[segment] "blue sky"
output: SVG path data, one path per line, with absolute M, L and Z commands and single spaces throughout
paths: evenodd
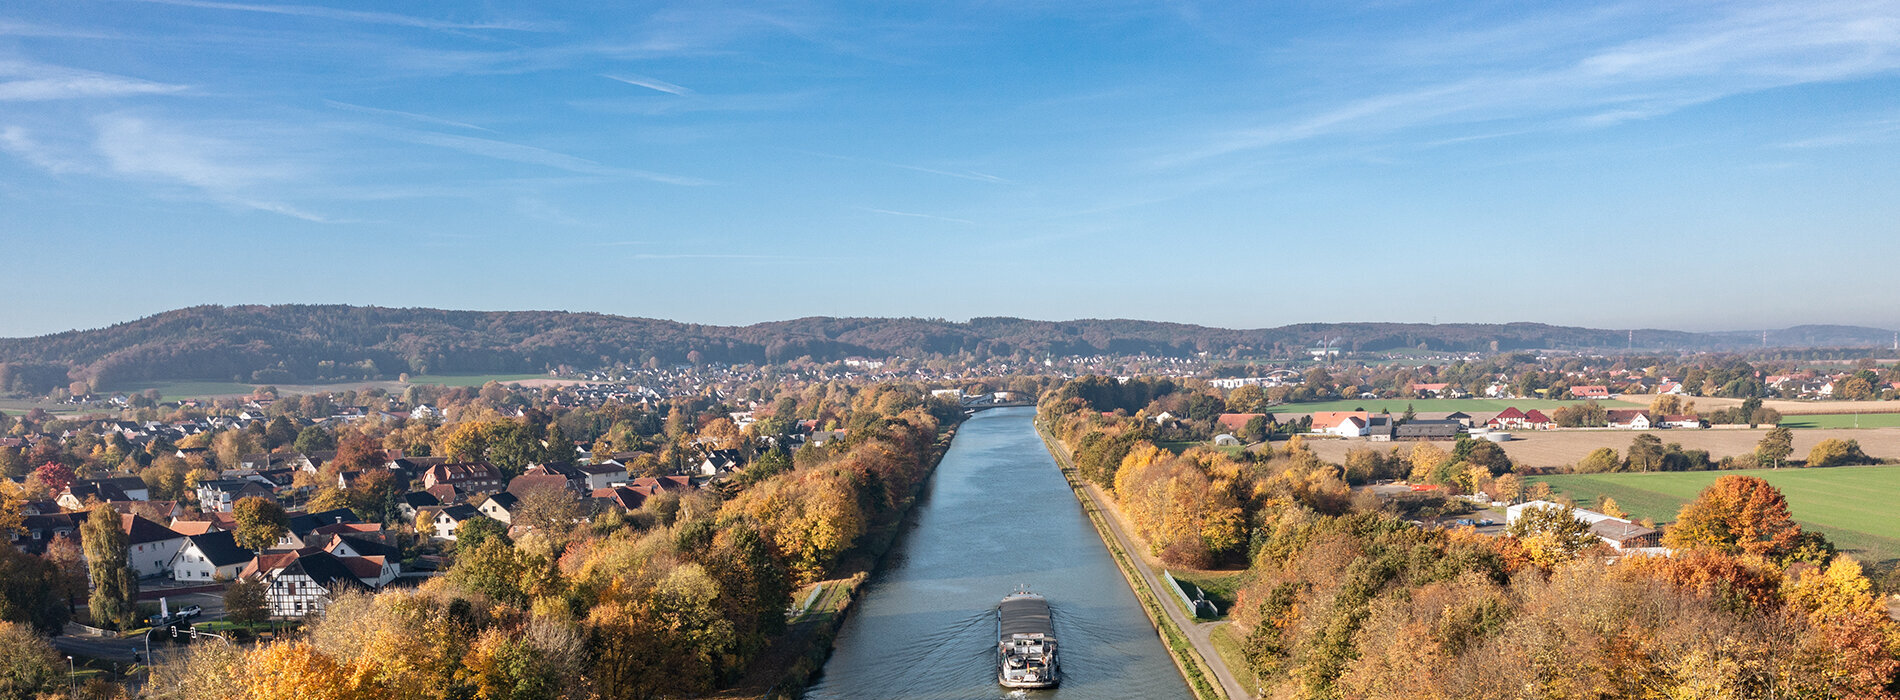
M 0 260 L 9 302 L 0 336 L 95 327 L 189 304 L 313 302 L 485 309 L 569 309 L 729 324 L 817 315 L 1127 317 L 1249 328 L 1315 321 L 1532 321 L 1610 327 L 1745 329 L 1818 322 L 1900 327 L 1890 268 L 1900 253 L 1900 5 L 1893 2 L 1309 3 L 328 3 L 18 0 L 0 5 Z

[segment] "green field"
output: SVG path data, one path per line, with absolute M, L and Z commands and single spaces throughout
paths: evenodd
M 1900 413 L 1869 413 L 1867 414 L 1827 414 L 1785 415 L 1779 425 L 1793 429 L 1808 428 L 1867 428 L 1900 427 Z
M 211 396 L 244 395 L 253 392 L 255 384 L 224 381 L 189 380 L 177 381 L 139 382 L 104 389 L 102 393 L 137 393 L 155 388 L 161 395 L 163 399 L 170 400 Z
M 1417 412 L 1497 412 L 1513 406 L 1522 410 L 1539 409 L 1547 412 L 1562 406 L 1585 403 L 1581 401 L 1539 399 L 1354 399 L 1317 402 L 1290 403 L 1271 407 L 1272 412 L 1306 413 L 1326 411 L 1341 411 L 1364 410 L 1376 413 L 1383 409 L 1393 414 L 1402 414 L 1409 404 Z M 1639 407 L 1639 404 L 1616 400 L 1599 400 L 1598 404 L 1607 408 Z
M 460 387 L 468 386 L 479 387 L 490 381 L 505 383 L 526 380 L 548 378 L 544 372 L 523 374 L 450 375 L 412 375 L 409 379 L 409 384 L 427 384 Z
M 1564 475 L 1530 478 L 1549 483 L 1555 492 L 1569 496 L 1584 508 L 1606 494 L 1635 518 L 1651 518 L 1659 522 L 1672 521 L 1680 507 L 1718 477 L 1728 474 L 1743 474 L 1763 478 L 1784 492 L 1796 521 L 1826 534 L 1835 544 L 1871 562 L 1900 558 L 1900 553 L 1900 477 L 1900 465 L 1803 469 Z

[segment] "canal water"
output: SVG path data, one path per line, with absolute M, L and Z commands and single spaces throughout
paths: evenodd
M 884 568 L 868 582 L 837 637 L 832 657 L 805 696 L 808 700 L 1024 698 L 1078 700 L 1093 698 L 1189 698 L 1189 690 L 1033 427 L 1034 408 L 1009 408 L 984 411 L 963 423 Z M 1064 672 L 1060 687 L 1052 690 L 1008 690 L 995 683 L 995 605 L 1019 584 L 1049 598 Z

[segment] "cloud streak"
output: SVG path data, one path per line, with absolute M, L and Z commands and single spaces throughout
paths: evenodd
M 0 101 L 41 101 L 174 94 L 188 90 L 188 86 L 155 82 L 121 76 L 74 69 L 17 62 L 0 61 L 0 78 L 18 78 L 0 82 Z
M 602 77 L 623 83 L 677 96 L 683 96 L 693 94 L 692 90 L 666 81 L 640 76 L 628 76 L 608 74 L 603 74 Z
M 631 177 L 670 185 L 689 186 L 705 186 L 713 183 L 703 179 L 606 165 L 595 161 L 536 147 L 496 140 L 429 132 L 403 131 L 391 136 L 397 139 L 414 143 L 439 147 L 488 158 L 557 169 L 579 174 L 614 177 Z
M 388 109 L 371 107 L 325 99 L 324 104 L 333 108 L 362 113 L 398 117 L 419 122 L 466 129 L 492 133 L 496 133 L 494 130 L 472 124 L 444 119 L 427 115 Z
M 553 27 L 533 23 L 502 21 L 480 22 L 459 22 L 438 20 L 384 12 L 345 10 L 316 6 L 272 4 L 254 4 L 200 0 L 138 0 L 146 3 L 206 9 L 305 17 L 345 22 L 409 27 L 436 30 L 502 30 L 535 32 L 550 31 Z
M 230 142 L 189 134 L 174 129 L 156 127 L 141 118 L 110 116 L 96 119 L 97 138 L 94 147 L 112 172 L 125 177 L 184 185 L 201 192 L 216 202 L 315 222 L 330 223 L 330 219 L 254 193 L 260 184 L 283 182 L 298 174 L 297 169 L 281 164 L 267 163 Z
M 861 209 L 868 212 L 894 216 L 926 219 L 954 223 L 973 225 L 977 222 L 965 219 L 940 216 L 936 215 L 866 207 Z
M 1240 152 L 1329 137 L 1384 135 L 1422 127 L 1515 121 L 1541 122 L 1541 129 L 1603 128 L 1630 121 L 1650 119 L 1726 97 L 1801 84 L 1849 80 L 1900 71 L 1900 8 L 1889 3 L 1817 2 L 1746 7 L 1714 19 L 1675 24 L 1645 36 L 1604 41 L 1575 50 L 1570 60 L 1552 62 L 1549 56 L 1524 57 L 1516 66 L 1488 67 L 1446 80 L 1437 66 L 1413 86 L 1311 109 L 1307 115 L 1224 132 L 1200 145 L 1158 160 L 1160 166 L 1170 167 Z

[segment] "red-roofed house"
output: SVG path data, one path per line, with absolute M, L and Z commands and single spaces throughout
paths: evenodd
M 1610 393 L 1605 385 L 1580 385 L 1570 387 L 1569 391 L 1575 398 L 1582 399 L 1606 399 L 1610 398 Z
M 1418 395 L 1435 397 L 1444 393 L 1449 385 L 1448 383 L 1413 383 L 1411 386 L 1411 391 Z
M 1671 428 L 1699 429 L 1706 426 L 1696 414 L 1679 414 L 1677 415 L 1668 415 L 1663 418 L 1661 426 Z
M 1334 412 L 1316 412 L 1312 414 L 1311 432 L 1338 435 L 1344 437 L 1358 437 L 1366 435 L 1369 415 L 1366 411 L 1338 411 Z
M 1611 409 L 1607 411 L 1608 427 L 1615 428 L 1641 430 L 1653 427 L 1652 423 L 1646 411 L 1638 409 Z
M 1218 423 L 1229 431 L 1237 431 L 1241 429 L 1254 418 L 1263 416 L 1266 414 L 1256 413 L 1223 413 L 1217 419 Z

